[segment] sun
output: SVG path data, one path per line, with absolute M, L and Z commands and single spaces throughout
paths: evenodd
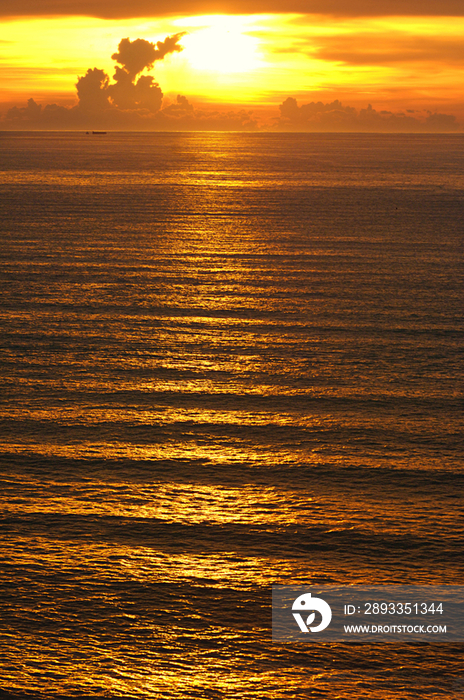
M 246 18 L 226 16 L 201 17 L 202 26 L 191 28 L 181 41 L 185 49 L 184 56 L 189 63 L 195 70 L 216 72 L 224 74 L 246 72 L 257 69 L 261 64 L 259 49 L 259 39 L 247 33 Z

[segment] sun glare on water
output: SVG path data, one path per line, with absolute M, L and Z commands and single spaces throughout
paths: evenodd
M 247 28 L 242 18 L 234 17 L 199 17 L 202 22 L 201 26 L 191 28 L 181 41 L 185 49 L 185 57 L 194 69 L 204 71 L 212 71 L 220 73 L 235 73 L 252 71 L 261 65 L 258 48 L 259 40 L 247 33 Z

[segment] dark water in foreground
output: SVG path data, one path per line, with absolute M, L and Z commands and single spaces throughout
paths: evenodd
M 2 134 L 0 223 L 2 255 L 1 434 L 0 688 L 36 698 L 121 696 L 175 699 L 464 698 L 463 646 L 440 644 L 393 645 L 280 645 L 271 643 L 271 584 L 463 584 L 462 344 L 462 248 L 464 200 L 464 139 L 463 135 L 121 134 Z

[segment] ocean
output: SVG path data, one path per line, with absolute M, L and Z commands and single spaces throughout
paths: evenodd
M 464 135 L 421 134 L 144 133 L 4 132 L 0 136 L 1 323 L 0 488 L 1 546 L 0 583 L 0 698 L 126 698 L 246 700 L 464 698 L 463 644 L 277 644 L 271 638 L 271 585 L 459 585 L 463 583 L 464 475 L 462 455 Z

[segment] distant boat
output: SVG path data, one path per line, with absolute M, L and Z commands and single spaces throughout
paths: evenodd
M 97 135 L 103 135 L 108 133 L 105 131 L 92 131 L 92 134 Z

